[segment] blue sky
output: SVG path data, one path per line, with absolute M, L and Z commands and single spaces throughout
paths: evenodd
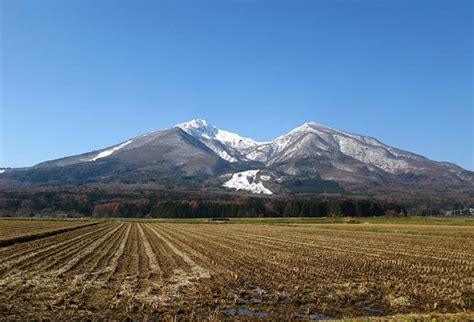
M 473 6 L 471 1 L 360 1 L 356 0 L 338 1 L 122 1 L 102 0 L 48 1 L 0 0 L 1 6 L 0 166 L 29 166 L 42 161 L 102 148 L 149 131 L 169 127 L 192 118 L 203 118 L 221 128 L 260 140 L 269 140 L 307 121 L 313 121 L 351 132 L 373 136 L 390 145 L 418 153 L 433 159 L 453 162 L 474 171 L 473 52 Z

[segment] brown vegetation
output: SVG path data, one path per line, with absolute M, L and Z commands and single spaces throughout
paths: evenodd
M 41 236 L 52 235 L 58 232 L 63 232 L 71 228 L 91 224 L 87 221 L 41 220 L 12 220 L 0 220 L 0 246 L 10 245 L 11 243 L 31 240 Z
M 19 319 L 41 318 L 66 319 L 73 317 L 94 318 L 133 318 L 158 319 L 171 317 L 201 318 L 239 316 L 265 317 L 271 319 L 374 316 L 410 313 L 422 314 L 431 312 L 446 313 L 463 312 L 472 318 L 473 304 L 474 241 L 472 227 L 463 227 L 463 234 L 444 236 L 442 232 L 445 227 L 429 227 L 430 235 L 391 231 L 382 232 L 362 230 L 361 225 L 345 224 L 334 230 L 332 226 L 304 225 L 281 226 L 236 224 L 175 224 L 106 222 L 57 235 L 0 249 L 0 314 L 6 318 Z M 417 230 L 417 226 L 413 225 L 406 229 Z

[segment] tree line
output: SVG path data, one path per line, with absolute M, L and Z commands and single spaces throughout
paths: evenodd
M 358 200 L 344 199 L 340 200 L 300 199 L 267 200 L 261 199 L 250 199 L 245 202 L 227 202 L 195 201 L 170 201 L 160 202 L 152 207 L 151 217 L 158 218 L 207 218 L 264 217 L 315 217 L 338 216 L 354 216 L 358 217 L 367 216 L 380 216 L 384 215 L 388 212 L 395 214 L 407 214 L 406 209 L 401 206 L 392 203 L 388 204 L 382 204 L 374 201 L 366 200 Z
M 66 214 L 71 217 L 80 217 L 84 216 L 104 218 L 111 217 L 138 218 L 209 218 L 254 217 L 314 217 L 337 216 L 373 216 L 406 214 L 407 210 L 402 206 L 397 204 L 364 199 L 356 199 L 340 198 L 336 199 L 320 198 L 301 198 L 295 197 L 269 198 L 238 195 L 234 196 L 205 194 L 198 192 L 194 194 L 162 191 L 117 191 L 94 189 L 81 189 L 75 190 L 9 192 L 0 194 L 0 216 L 33 216 Z

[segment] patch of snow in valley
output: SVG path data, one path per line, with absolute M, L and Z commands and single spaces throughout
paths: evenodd
M 103 151 L 99 153 L 93 158 L 88 161 L 95 161 L 98 159 L 104 158 L 109 156 L 113 154 L 115 152 L 121 149 L 132 142 L 132 140 L 130 140 L 125 142 L 110 149 Z
M 274 194 L 269 189 L 264 186 L 262 182 L 258 182 L 257 175 L 260 170 L 249 170 L 233 174 L 231 179 L 224 183 L 223 187 L 239 190 L 243 190 L 248 191 L 253 193 Z
M 6 170 L 2 169 L 0 170 L 0 174 L 4 173 L 5 171 Z

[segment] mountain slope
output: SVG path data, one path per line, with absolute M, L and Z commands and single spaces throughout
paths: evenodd
M 388 146 L 371 137 L 357 135 L 337 130 L 313 122 L 305 124 L 270 142 L 261 144 L 245 155 L 245 158 L 263 162 L 268 166 L 273 167 L 290 174 L 300 174 L 304 172 L 317 172 L 325 179 L 362 184 L 378 183 L 380 184 L 400 180 L 405 181 L 410 177 L 415 181 L 440 181 L 440 184 L 467 184 L 473 186 L 473 173 L 465 170 L 453 164 L 433 161 L 419 155 Z
M 169 168 L 180 168 L 191 174 L 202 172 L 210 174 L 213 174 L 212 167 L 215 163 L 220 163 L 223 161 L 216 154 L 203 143 L 179 128 L 175 127 L 170 129 L 149 133 L 129 140 L 114 146 L 105 149 L 71 157 L 41 163 L 33 168 L 45 168 L 58 167 L 81 163 L 98 163 L 111 160 L 117 160 L 124 164 L 140 166 L 161 164 Z
M 185 187 L 182 177 L 193 177 L 192 182 L 205 185 L 230 189 L 241 189 L 262 193 L 290 193 L 294 191 L 342 191 L 338 184 L 342 185 L 347 191 L 381 187 L 400 190 L 406 188 L 441 193 L 448 191 L 474 191 L 474 173 L 449 163 L 432 161 L 422 156 L 386 145 L 374 138 L 345 132 L 312 122 L 307 123 L 269 142 L 259 142 L 217 128 L 204 120 L 193 120 L 174 127 L 145 134 L 104 149 L 41 163 L 31 168 L 19 169 L 7 169 L 0 173 L 0 187 L 11 187 L 15 182 L 20 186 L 51 184 L 105 182 L 134 183 L 149 182 L 174 182 Z M 257 174 L 264 169 L 265 175 Z
M 232 162 L 244 161 L 243 154 L 250 150 L 262 144 L 251 139 L 242 137 L 236 134 L 219 129 L 204 120 L 198 119 L 176 125 L 189 134 L 197 138 L 223 159 Z
M 101 150 L 70 157 L 44 162 L 31 168 L 12 171 L 8 174 L 8 178 L 31 184 L 55 184 L 74 183 L 107 182 L 115 181 L 122 182 L 146 182 L 151 179 L 156 180 L 164 178 L 174 178 L 185 176 L 209 177 L 230 170 L 229 163 L 218 156 L 203 143 L 179 128 L 173 128 L 146 134 L 132 139 L 120 144 Z

